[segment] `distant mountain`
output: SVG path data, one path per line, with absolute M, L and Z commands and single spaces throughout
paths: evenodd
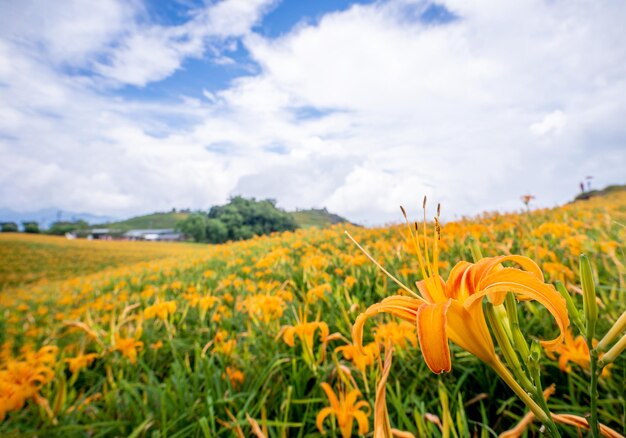
M 110 216 L 95 215 L 87 213 L 80 213 L 60 210 L 52 208 L 45 209 L 29 212 L 20 212 L 5 208 L 0 208 L 0 222 L 15 222 L 19 225 L 25 221 L 33 221 L 38 223 L 42 229 L 48 228 L 53 223 L 59 220 L 64 221 L 71 221 L 84 220 L 90 224 L 108 222 L 117 219 Z

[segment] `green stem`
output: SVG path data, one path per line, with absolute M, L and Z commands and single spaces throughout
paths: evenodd
M 506 333 L 501 320 L 497 317 L 493 304 L 487 303 L 485 310 L 487 318 L 496 338 L 497 343 L 500 347 L 506 362 L 512 370 L 514 375 L 519 381 L 525 391 L 530 392 L 534 391 L 535 388 L 526 375 L 521 365 L 518 357 Z
M 545 425 L 547 434 L 554 438 L 559 438 L 560 436 L 556 425 L 549 414 L 550 413 L 543 410 L 527 392 L 523 389 L 504 365 L 497 359 L 494 364 L 490 364 L 494 370 L 524 403 L 541 423 Z
M 543 389 L 541 381 L 540 372 L 539 366 L 538 365 L 530 367 L 531 376 L 535 384 L 535 398 L 538 402 L 538 403 L 547 415 L 552 426 L 554 430 L 552 432 L 556 431 L 556 426 L 553 420 L 545 397 L 543 393 Z M 558 434 L 558 430 L 556 433 Z
M 588 344 L 590 351 L 590 358 L 591 378 L 589 390 L 590 396 L 590 417 L 589 419 L 590 433 L 593 438 L 596 438 L 600 436 L 599 430 L 597 410 L 597 406 L 598 392 L 597 388 L 599 375 L 601 371 L 598 366 L 598 354 L 596 350 L 595 351 L 589 341 Z

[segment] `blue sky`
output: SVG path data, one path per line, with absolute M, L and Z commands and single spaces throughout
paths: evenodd
M 206 209 L 235 195 L 275 198 L 285 209 L 324 207 L 367 225 L 398 220 L 398 205 L 417 206 L 423 194 L 443 203 L 447 219 L 483 211 L 519 209 L 523 193 L 534 194 L 536 208 L 566 202 L 576 194 L 579 181 L 592 174 L 595 187 L 624 182 L 626 129 L 622 123 L 626 112 L 626 37 L 622 30 L 626 9 L 611 1 L 532 0 L 505 4 L 497 0 L 464 1 L 384 0 L 371 1 L 323 0 L 184 0 L 168 2 L 145 0 L 60 1 L 28 0 L 0 3 L 0 207 L 24 212 L 50 208 L 119 217 L 172 208 Z
M 212 93 L 227 88 L 232 80 L 238 77 L 256 74 L 260 68 L 250 56 L 244 45 L 234 41 L 231 49 L 226 50 L 227 56 L 236 62 L 229 65 L 218 64 L 208 56 L 188 59 L 181 63 L 180 68 L 167 78 L 141 87 L 130 85 L 125 86 L 119 90 L 119 95 L 132 99 L 175 99 L 181 95 L 201 97 L 204 89 Z M 374 0 L 326 0 L 304 1 L 291 0 L 272 3 L 267 9 L 267 13 L 252 28 L 255 32 L 268 38 L 276 38 L 286 35 L 297 26 L 314 25 L 327 14 L 344 11 L 357 4 L 370 5 Z M 202 8 L 205 2 L 196 0 L 192 1 L 168 2 L 153 0 L 145 3 L 146 15 L 155 22 L 165 25 L 180 25 L 189 20 L 195 10 Z M 426 6 L 418 3 L 414 9 L 412 19 L 435 25 L 447 23 L 456 17 L 442 5 L 433 3 Z

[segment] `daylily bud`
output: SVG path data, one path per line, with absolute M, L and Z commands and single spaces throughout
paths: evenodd
M 604 351 L 608 346 L 626 327 L 626 311 L 624 311 L 620 317 L 598 344 L 596 347 L 596 351 Z
M 589 342 L 594 338 L 598 312 L 598 309 L 596 299 L 595 287 L 592 274 L 591 265 L 588 258 L 584 253 L 580 257 L 580 277 L 583 290 L 583 300 L 586 323 L 586 333 L 587 341 Z
M 482 259 L 484 257 L 483 256 L 477 241 L 472 239 L 471 246 L 471 252 L 473 260 L 475 263 Z
M 561 282 L 557 281 L 555 284 L 557 290 L 565 300 L 570 319 L 576 326 L 580 331 L 581 333 L 585 333 L 585 327 L 581 316 L 569 292 Z
M 620 354 L 626 349 L 626 334 L 599 360 L 598 364 L 601 368 L 615 361 Z

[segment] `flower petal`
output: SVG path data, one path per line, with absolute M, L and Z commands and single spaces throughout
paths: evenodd
M 340 405 L 337 397 L 332 389 L 330 385 L 329 386 L 326 382 L 322 382 L 321 385 L 322 388 L 326 394 L 329 401 L 332 409 L 336 411 L 338 411 L 340 407 Z
M 493 363 L 497 358 L 491 335 L 486 323 L 481 303 L 477 300 L 477 305 L 469 310 L 457 301 L 452 301 L 446 315 L 448 338 L 465 350 L 473 354 L 487 364 Z
M 565 301 L 553 286 L 545 283 L 532 273 L 513 269 L 504 269 L 489 274 L 484 280 L 480 282 L 482 290 L 478 293 L 471 296 L 465 301 L 464 305 L 468 310 L 475 305 L 479 305 L 483 297 L 494 293 L 511 292 L 524 297 L 538 301 L 552 314 L 556 321 L 560 331 L 559 336 L 553 340 L 547 341 L 542 341 L 542 345 L 548 350 L 554 349 L 563 341 L 569 322 L 569 318 Z
M 325 434 L 323 426 L 323 423 L 326 417 L 334 412 L 332 408 L 328 407 L 324 407 L 326 408 L 321 409 L 317 416 L 316 420 L 316 424 L 318 429 L 320 433 Z
M 358 425 L 358 430 L 359 434 L 363 435 L 367 433 L 369 430 L 369 421 L 367 417 L 364 412 L 360 411 L 355 411 L 354 413 L 354 417 L 357 421 Z
M 451 364 L 450 353 L 446 328 L 446 314 L 452 300 L 443 303 L 429 304 L 422 305 L 417 311 L 416 318 L 417 331 L 420 345 L 426 364 L 434 373 L 439 374 L 443 372 L 449 372 L 451 369 Z
M 352 328 L 352 335 L 354 344 L 362 351 L 362 345 L 363 327 L 367 319 L 379 313 L 389 313 L 400 318 L 408 321 L 414 323 L 416 316 L 417 310 L 424 302 L 423 300 L 405 296 L 396 295 L 384 299 L 379 303 L 372 305 L 363 313 L 358 316 Z

